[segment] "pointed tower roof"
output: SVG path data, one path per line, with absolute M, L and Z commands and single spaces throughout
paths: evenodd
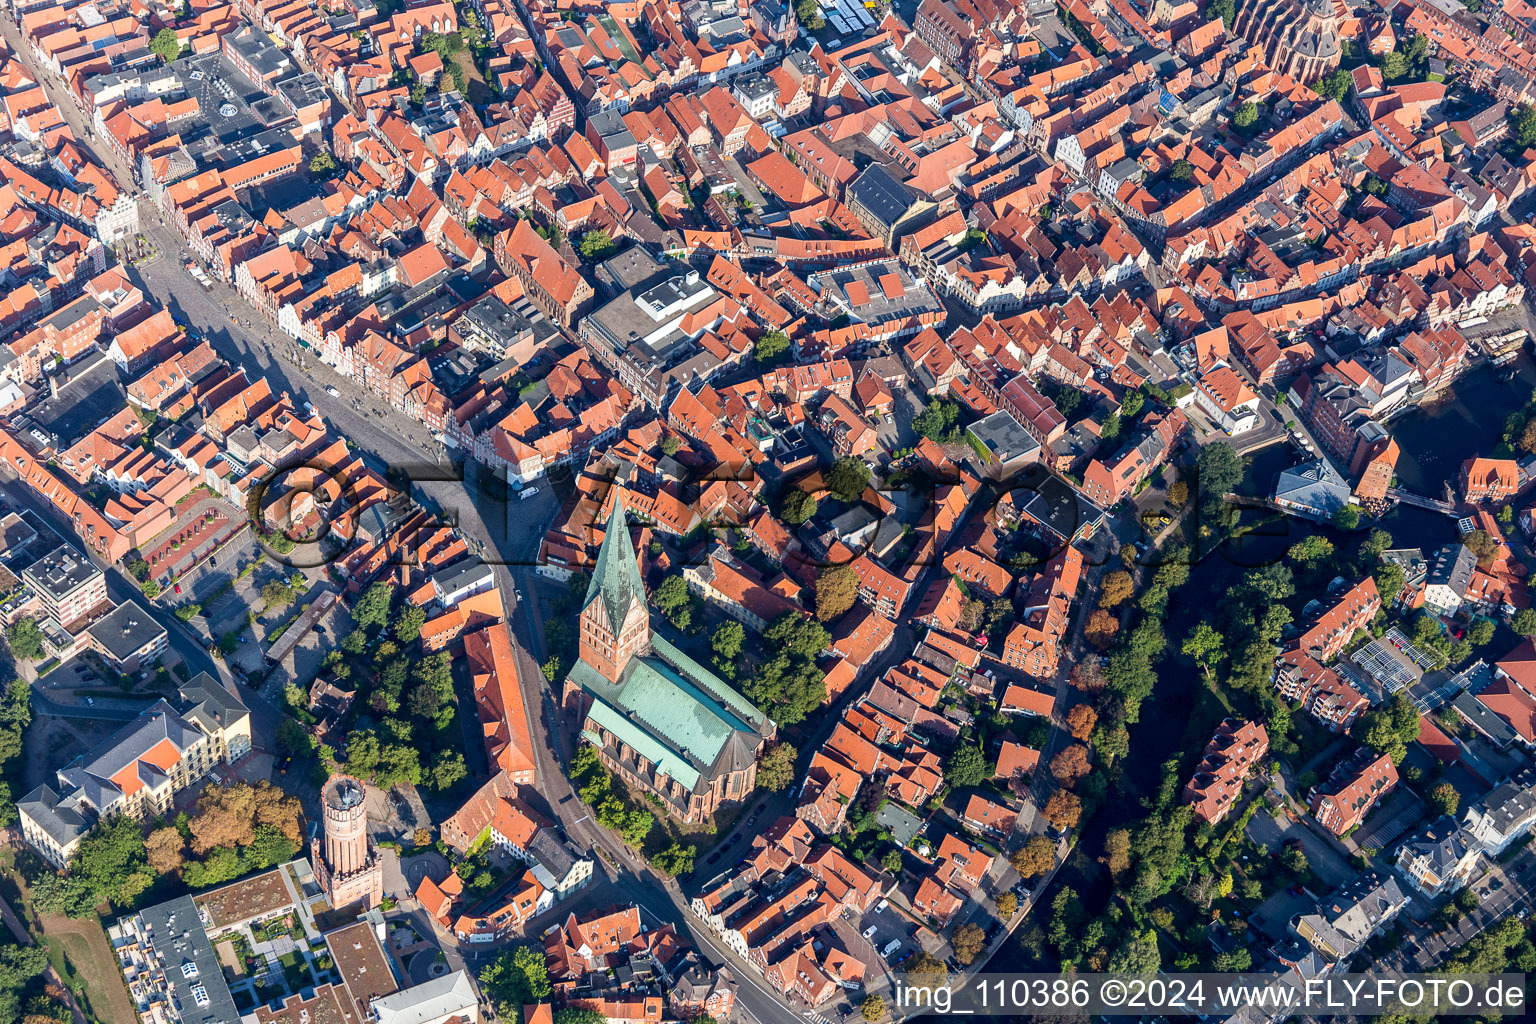
M 613 630 L 617 630 L 624 621 L 632 601 L 644 602 L 644 588 L 638 566 L 638 558 L 627 527 L 626 510 L 620 495 L 616 493 L 596 564 L 583 605 L 583 611 L 601 596 Z

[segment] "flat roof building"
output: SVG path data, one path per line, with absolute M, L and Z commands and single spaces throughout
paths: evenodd
M 168 632 L 136 601 L 131 600 L 119 605 L 111 612 L 92 625 L 88 631 L 90 642 L 111 663 L 123 671 L 132 672 L 157 661 L 168 645 Z
M 62 544 L 22 571 L 22 578 L 40 598 L 46 619 L 64 632 L 76 632 L 75 626 L 86 621 L 108 603 L 104 573 L 88 559 L 68 544 Z

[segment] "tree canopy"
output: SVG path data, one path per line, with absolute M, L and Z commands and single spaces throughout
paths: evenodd
M 958 436 L 958 428 L 959 408 L 958 403 L 940 398 L 934 400 L 912 420 L 912 428 L 921 436 L 939 442 L 947 442 L 956 440 Z
M 585 232 L 581 237 L 578 244 L 578 250 L 582 258 L 590 262 L 600 262 L 614 255 L 618 250 L 618 245 L 606 229 L 599 228 Z
M 1394 764 L 1400 763 L 1406 754 L 1407 744 L 1416 740 L 1419 732 L 1419 712 L 1405 692 L 1398 692 L 1387 702 L 1372 709 L 1362 716 L 1357 734 L 1364 743 L 1380 753 L 1388 754 Z
M 857 599 L 859 580 L 857 574 L 851 565 L 834 565 L 825 567 L 818 573 L 815 589 L 817 619 L 823 622 L 834 621 L 852 608 Z
M 755 343 L 753 349 L 753 358 L 759 363 L 765 365 L 773 365 L 781 361 L 788 353 L 790 346 L 789 338 L 781 331 L 771 330 L 762 335 Z
M 12 652 L 18 658 L 31 661 L 40 660 L 44 655 L 43 639 L 41 631 L 35 620 L 30 617 L 21 617 L 6 631 L 6 637 Z
M 756 783 L 758 788 L 776 792 L 787 788 L 794 780 L 794 771 L 797 748 L 787 743 L 777 743 L 766 750 L 759 759 Z
M 1522 105 L 1511 112 L 1508 117 L 1510 128 L 1516 142 L 1521 148 L 1528 148 L 1536 146 L 1536 109 L 1529 105 Z
M 979 746 L 973 743 L 963 742 L 956 746 L 944 763 L 943 769 L 945 781 L 952 787 L 970 787 L 980 785 L 989 775 L 986 759 Z
M 388 621 L 394 594 L 394 586 L 387 581 L 380 581 L 371 585 L 359 598 L 352 608 L 352 614 L 354 621 L 359 627 L 382 626 Z
M 805 619 L 799 612 L 787 611 L 772 623 L 764 634 L 767 649 L 774 652 L 756 674 L 743 682 L 743 693 L 784 728 L 800 722 L 826 699 L 824 673 L 815 665 L 815 658 L 830 643 L 830 634 L 819 622 Z
M 836 460 L 826 475 L 826 486 L 833 495 L 846 502 L 854 502 L 859 500 L 870 480 L 871 472 L 868 466 L 861 460 L 850 457 L 844 457 Z
M 530 945 L 520 945 L 503 951 L 479 972 L 481 989 L 491 1001 L 498 1015 L 511 1024 L 521 1024 L 523 1006 L 544 1001 L 550 996 L 552 989 L 543 950 Z
M 173 62 L 180 56 L 181 46 L 176 30 L 169 28 L 163 28 L 151 39 L 150 48 L 166 65 Z

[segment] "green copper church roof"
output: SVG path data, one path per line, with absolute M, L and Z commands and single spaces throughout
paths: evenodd
M 611 682 L 582 661 L 572 667 L 570 677 L 594 698 L 587 717 L 657 766 L 658 771 L 676 780 L 690 791 L 697 790 L 701 781 L 750 764 L 763 737 L 773 735 L 774 724 L 724 682 L 662 638 L 653 637 L 654 654 L 630 659 L 618 683 Z
M 625 507 L 616 493 L 597 561 L 583 604 L 583 610 L 601 596 L 612 628 L 616 633 L 624 620 L 632 600 L 645 604 L 645 595 L 636 552 L 628 531 Z

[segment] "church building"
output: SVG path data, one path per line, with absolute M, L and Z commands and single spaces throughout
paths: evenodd
M 606 767 L 632 786 L 657 796 L 669 814 L 687 823 L 705 819 L 725 804 L 746 800 L 755 785 L 758 756 L 777 731 L 774 723 L 716 675 L 652 632 L 638 560 L 628 528 L 621 494 L 617 494 L 579 620 L 579 659 L 568 675 L 562 702 L 565 714 L 582 722 L 582 738 L 593 745 Z

